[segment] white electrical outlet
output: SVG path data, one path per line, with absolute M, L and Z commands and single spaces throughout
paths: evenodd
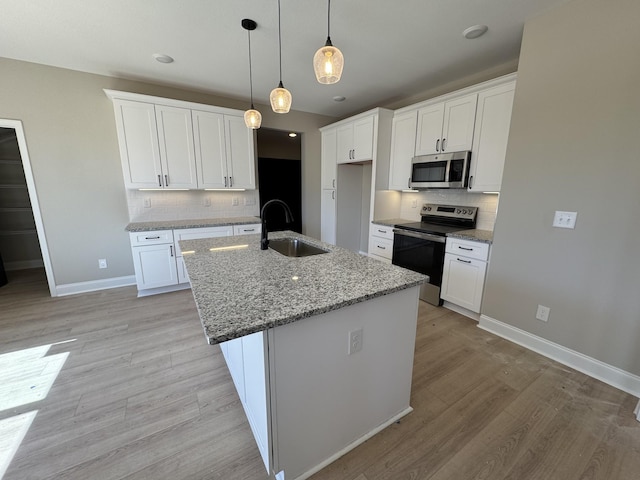
M 363 341 L 363 330 L 364 329 L 360 328 L 349 332 L 348 355 L 351 355 L 361 350 Z
M 209 197 L 205 197 L 203 201 L 203 206 L 206 207 L 210 207 L 211 205 L 211 199 Z
M 415 200 L 412 200 L 411 207 L 413 208 L 417 208 L 417 200 L 413 199 Z
M 232 200 L 232 206 L 237 206 L 239 205 L 239 201 L 238 197 L 233 197 Z
M 536 319 L 541 320 L 539 321 L 547 322 L 549 317 L 550 312 L 550 308 L 542 305 L 538 305 L 536 315 Z
M 556 211 L 554 217 L 553 223 L 553 227 L 572 229 L 575 229 L 576 220 L 577 216 L 577 212 Z
M 144 208 L 150 208 L 151 206 L 151 199 L 149 197 L 145 197 L 147 198 L 144 198 Z
M 99 268 L 102 269 L 106 269 L 107 267 L 107 260 L 105 259 L 99 259 L 98 262 Z

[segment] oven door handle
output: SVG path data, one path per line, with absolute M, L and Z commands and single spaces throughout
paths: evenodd
M 446 237 L 426 233 L 410 231 L 402 229 L 393 229 L 394 234 L 432 241 L 439 243 L 446 243 Z

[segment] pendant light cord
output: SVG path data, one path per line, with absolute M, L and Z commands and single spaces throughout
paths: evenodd
M 330 38 L 330 6 L 331 0 L 328 0 L 328 14 L 327 18 L 328 28 L 327 27 L 328 33 L 328 38 Z
M 252 71 L 251 50 L 250 29 L 246 31 L 248 31 L 248 36 L 249 56 L 249 61 L 250 81 L 250 93 L 251 105 L 251 109 L 254 109 L 253 99 L 252 86 Z
M 282 58 L 281 37 L 281 21 L 280 4 L 280 0 L 278 0 L 278 25 L 279 47 L 279 60 L 280 82 L 280 87 L 282 87 Z

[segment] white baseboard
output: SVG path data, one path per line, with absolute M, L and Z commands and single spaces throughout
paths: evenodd
M 139 290 L 137 297 L 143 297 L 153 295 L 173 292 L 187 289 L 191 288 L 191 283 L 180 283 L 182 284 L 171 285 L 160 287 L 148 289 Z
M 63 296 L 82 293 L 134 285 L 137 283 L 134 275 L 117 277 L 106 279 L 60 285 L 56 285 L 56 296 Z
M 556 361 L 637 397 L 640 397 L 640 377 L 636 375 L 603 362 L 515 327 L 499 321 L 482 314 L 478 326 L 483 329 Z
M 8 271 L 22 270 L 34 268 L 44 268 L 44 263 L 42 259 L 36 259 L 38 260 L 15 261 L 9 262 L 5 262 L 4 265 L 5 270 Z
M 413 411 L 413 408 L 409 406 L 404 410 L 369 432 L 356 440 L 311 469 L 299 476 L 294 479 L 296 480 L 305 480 L 333 462 L 369 439 L 387 427 Z

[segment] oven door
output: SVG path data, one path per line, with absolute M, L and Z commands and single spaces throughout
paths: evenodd
M 440 293 L 443 271 L 446 238 L 441 236 L 399 229 L 394 229 L 394 238 L 392 264 L 430 276 L 429 283 L 422 285 L 420 298 L 434 305 L 441 305 Z

